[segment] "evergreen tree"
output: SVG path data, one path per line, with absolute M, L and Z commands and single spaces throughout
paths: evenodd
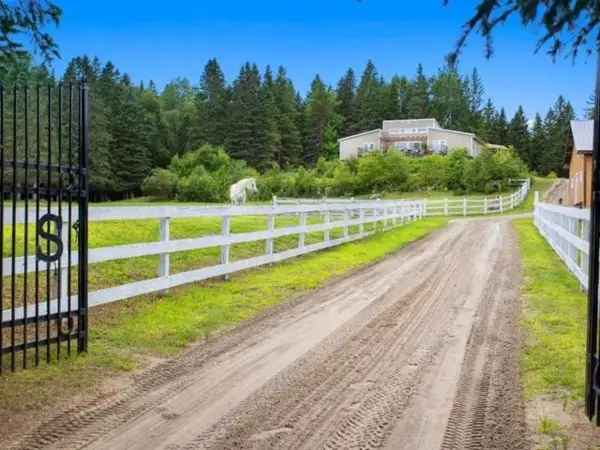
M 265 109 L 262 101 L 264 97 L 262 91 L 260 72 L 255 64 L 246 63 L 241 69 L 240 73 L 233 86 L 230 110 L 230 126 L 226 143 L 227 150 L 231 157 L 244 160 L 250 165 L 256 168 L 264 169 L 270 166 L 273 156 L 269 133 L 271 131 L 269 122 L 266 118 Z
M 366 66 L 357 89 L 356 97 L 357 131 L 366 131 L 381 127 L 381 123 L 383 119 L 382 96 L 382 84 L 379 78 L 375 66 L 370 60 Z
M 342 118 L 342 124 L 340 128 L 340 134 L 343 136 L 349 136 L 357 132 L 356 101 L 356 79 L 353 69 L 350 68 L 346 73 L 339 81 L 337 86 L 336 95 L 338 101 L 336 111 Z
M 383 120 L 397 120 L 403 117 L 403 113 L 402 109 L 403 105 L 403 89 L 405 86 L 401 78 L 397 76 L 394 76 L 389 84 L 383 86 Z
M 552 108 L 548 112 L 544 121 L 544 126 L 547 138 L 547 143 L 543 152 L 539 154 L 539 167 L 540 173 L 545 175 L 552 171 L 559 175 L 565 175 L 566 156 L 569 151 L 569 143 L 570 123 L 575 117 L 574 111 L 572 105 L 561 96 L 559 96 Z
M 90 173 L 89 181 L 90 189 L 90 198 L 101 200 L 106 198 L 106 193 L 114 190 L 116 181 L 111 167 L 110 147 L 112 138 L 109 128 L 109 112 L 107 108 L 106 101 L 100 88 L 98 81 L 101 72 L 100 63 L 97 58 L 91 59 L 87 56 L 73 58 L 69 63 L 63 76 L 63 82 L 68 86 L 72 83 L 76 83 L 84 79 L 88 82 L 92 99 L 91 106 L 91 118 L 89 163 Z
M 438 72 L 431 85 L 431 110 L 432 114 L 440 123 L 442 127 L 458 130 L 470 131 L 471 119 L 471 107 L 470 100 L 467 95 L 467 91 L 468 83 L 462 79 L 454 67 L 448 66 Z
M 545 152 L 548 142 L 544 123 L 539 113 L 537 113 L 534 120 L 531 132 L 531 137 L 528 152 L 529 156 L 530 168 L 538 173 L 542 173 L 542 164 L 541 162 L 542 156 Z
M 207 143 L 213 145 L 223 145 L 226 141 L 227 136 L 230 124 L 228 120 L 229 116 L 228 106 L 229 94 L 225 82 L 224 75 L 216 59 L 210 59 L 206 65 L 201 77 L 199 89 L 196 98 L 196 106 L 198 113 L 194 142 L 195 146 Z
M 274 86 L 275 103 L 277 108 L 277 123 L 281 144 L 281 150 L 277 155 L 276 161 L 280 167 L 285 167 L 299 164 L 302 160 L 302 135 L 298 125 L 298 118 L 299 114 L 296 99 L 296 92 L 283 67 L 279 67 Z
M 148 143 L 151 138 L 145 125 L 145 112 L 137 100 L 133 90 L 125 79 L 122 85 L 118 87 L 118 96 L 114 101 L 117 107 L 111 113 L 110 127 L 112 136 L 111 149 L 112 166 L 116 179 L 116 191 L 127 197 L 140 193 L 141 183 L 151 170 L 151 158 Z
M 501 108 L 500 112 L 496 114 L 493 120 L 492 125 L 492 143 L 503 145 L 507 144 L 508 140 L 508 124 L 504 108 Z
M 420 63 L 417 68 L 417 72 L 415 80 L 413 82 L 407 106 L 407 117 L 416 119 L 421 118 L 427 118 L 430 114 L 430 87 L 429 82 L 425 76 L 422 65 Z
M 336 102 L 335 93 L 323 83 L 318 75 L 312 83 L 310 92 L 308 94 L 306 104 L 306 117 L 305 121 L 306 131 L 306 141 L 304 155 L 304 162 L 309 165 L 314 165 L 321 156 L 327 156 L 331 151 L 331 142 L 337 140 L 337 134 L 336 130 L 340 123 L 340 118 L 335 111 L 336 109 Z
M 532 163 L 529 153 L 530 147 L 530 141 L 528 122 L 523 109 L 520 105 L 508 126 L 508 137 L 507 142 L 515 148 L 520 158 L 531 167 Z

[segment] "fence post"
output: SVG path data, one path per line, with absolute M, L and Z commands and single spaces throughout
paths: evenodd
M 159 268 L 158 273 L 159 277 L 168 277 L 170 273 L 170 254 L 167 252 L 160 254 L 159 259 Z M 168 242 L 170 239 L 170 217 L 164 217 L 160 219 L 159 232 L 159 237 L 161 242 Z M 166 289 L 159 292 L 160 296 L 168 293 L 168 289 Z
M 349 211 L 346 207 L 344 210 L 344 225 L 343 232 L 344 238 L 347 238 L 349 235 L 349 230 L 348 223 L 347 223 L 349 219 Z
M 267 216 L 267 228 L 270 233 L 274 232 L 275 228 L 275 214 L 271 214 Z M 266 254 L 270 256 L 272 256 L 274 252 L 274 239 L 271 237 L 266 240 Z
M 220 264 L 225 265 L 229 264 L 230 258 L 230 244 L 223 244 L 221 247 Z M 226 239 L 230 234 L 230 216 L 223 216 L 222 221 L 221 231 L 221 235 Z M 223 278 L 228 281 L 229 275 L 225 274 Z
M 540 191 L 535 191 L 534 196 L 534 205 L 537 205 L 539 202 L 540 197 L 539 192 Z
M 486 215 L 488 211 L 488 199 L 486 196 L 484 199 L 484 215 Z
M 273 195 L 272 200 L 272 207 L 275 208 L 277 207 L 277 196 L 275 195 Z
M 503 203 L 503 197 L 501 194 L 499 198 L 499 203 L 500 203 L 499 205 L 500 213 L 503 213 L 504 212 Z
M 306 233 L 302 230 L 299 235 L 299 240 L 298 247 L 301 248 L 305 247 L 305 237 Z M 304 228 L 306 225 L 307 221 L 307 217 L 305 212 L 301 212 L 300 215 L 300 226 Z
M 325 224 L 329 225 L 331 221 L 330 211 L 327 204 L 326 206 L 326 210 L 324 214 L 324 222 Z M 331 229 L 327 228 L 324 233 L 324 241 L 329 242 L 330 240 L 330 230 Z

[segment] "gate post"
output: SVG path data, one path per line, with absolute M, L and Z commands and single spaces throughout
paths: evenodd
M 83 352 L 87 351 L 88 345 L 88 210 L 89 192 L 88 179 L 89 125 L 89 109 L 88 88 L 87 83 L 83 82 L 80 87 L 80 141 L 79 164 L 79 228 L 78 251 L 79 258 L 78 265 L 79 286 L 78 293 L 78 307 L 79 311 L 78 328 L 78 352 Z

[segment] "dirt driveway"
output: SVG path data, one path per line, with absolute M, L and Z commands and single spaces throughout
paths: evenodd
M 61 413 L 16 444 L 16 448 L 91 449 L 316 449 L 320 448 L 459 449 L 465 448 L 512 449 L 527 448 L 525 421 L 518 376 L 519 330 L 518 326 L 520 270 L 518 252 L 510 223 L 505 219 L 479 221 L 460 221 L 383 261 L 284 306 L 209 343 L 196 345 L 180 357 L 143 372 L 129 387 L 107 397 L 90 400 Z

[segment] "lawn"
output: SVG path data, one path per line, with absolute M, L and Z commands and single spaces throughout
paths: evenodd
M 536 229 L 530 219 L 522 219 L 512 222 L 518 236 L 524 276 L 522 288 L 524 303 L 522 322 L 524 333 L 524 342 L 521 354 L 521 374 L 534 448 L 543 449 L 598 448 L 599 435 L 583 416 L 587 305 L 586 294 L 581 290 L 578 282 Z
M 538 232 L 530 219 L 521 219 L 513 222 L 518 235 L 524 273 L 523 294 L 525 301 L 525 309 L 523 323 L 527 336 L 522 361 L 524 386 L 526 397 L 531 398 L 543 394 L 549 394 L 568 399 L 581 400 L 583 396 L 585 357 L 585 328 L 587 309 L 586 296 L 575 277 L 571 274 L 561 260 Z
M 380 232 L 362 240 L 291 260 L 269 267 L 258 268 L 233 275 L 228 282 L 213 280 L 172 289 L 167 296 L 150 295 L 91 309 L 89 354 L 55 363 L 49 366 L 2 376 L 0 386 L 0 409 L 6 417 L 33 409 L 48 407 L 75 393 L 91 389 L 107 377 L 142 367 L 149 358 L 172 356 L 180 351 L 189 343 L 250 318 L 265 309 L 316 288 L 336 277 L 342 276 L 362 266 L 372 263 L 447 224 L 446 219 L 427 219 L 385 232 Z M 99 232 L 95 238 L 96 245 L 113 239 Z M 139 231 L 131 231 L 137 240 L 151 235 L 150 231 Z M 119 235 L 121 243 L 134 236 Z

